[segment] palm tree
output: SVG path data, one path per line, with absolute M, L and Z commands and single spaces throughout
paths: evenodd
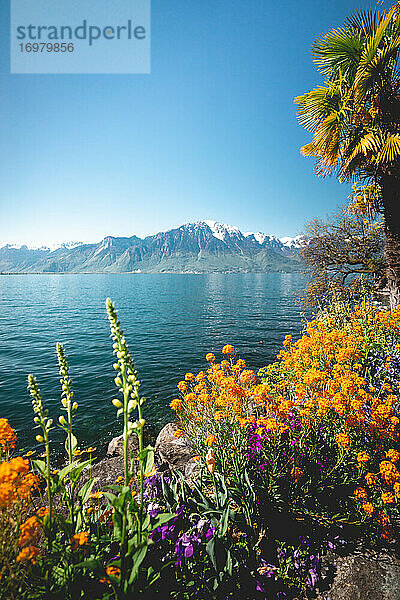
M 400 303 L 400 74 L 398 61 L 400 46 L 400 2 L 386 12 L 373 11 L 361 11 L 348 18 L 343 26 L 317 38 L 312 47 L 313 60 L 318 70 L 325 78 L 325 83 L 297 98 L 299 122 L 312 133 L 312 141 L 301 149 L 302 155 L 316 157 L 316 171 L 318 175 L 336 174 L 341 182 L 358 179 L 371 185 L 380 192 L 375 197 L 376 207 L 384 214 L 385 240 L 385 286 L 389 293 L 392 308 Z

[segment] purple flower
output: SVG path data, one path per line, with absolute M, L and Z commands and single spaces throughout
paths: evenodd
M 306 582 L 307 587 L 311 589 L 311 590 L 315 588 L 316 584 L 318 583 L 319 577 L 317 572 L 315 568 L 311 568 L 308 572 L 308 576 Z
M 150 503 L 147 508 L 147 511 L 150 517 L 153 518 L 157 516 L 160 512 L 160 508 L 159 504 L 155 503 Z
M 179 537 L 176 543 L 175 547 L 176 565 L 181 566 L 184 558 L 187 559 L 192 557 L 194 553 L 194 549 L 201 543 L 201 537 L 197 534 L 189 535 L 185 533 Z

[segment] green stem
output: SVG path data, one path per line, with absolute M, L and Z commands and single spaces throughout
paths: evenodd
M 128 444 L 129 438 L 128 433 L 129 415 L 128 408 L 129 396 L 129 392 L 127 379 L 126 366 L 124 365 L 121 372 L 123 380 L 124 406 L 123 404 L 124 418 L 123 443 L 124 457 L 124 487 L 129 485 L 128 452 L 129 448 Z M 126 570 L 125 565 L 126 561 L 127 545 L 127 522 L 126 507 L 124 507 L 122 518 L 122 527 L 120 547 L 121 569 L 121 586 L 123 589 Z
M 52 547 L 53 526 L 52 521 L 52 498 L 51 485 L 50 462 L 50 449 L 48 436 L 47 431 L 45 425 L 43 429 L 46 452 L 46 482 L 48 497 L 49 519 L 49 534 L 47 538 L 48 550 L 51 551 Z
M 139 545 L 142 540 L 142 533 L 143 511 L 143 500 L 144 478 L 144 466 L 142 457 L 143 447 L 143 428 L 144 427 L 140 426 L 138 431 L 139 451 L 140 485 L 140 500 L 139 517 L 138 540 Z M 139 400 L 138 403 L 138 411 L 139 423 L 142 419 L 142 409 Z

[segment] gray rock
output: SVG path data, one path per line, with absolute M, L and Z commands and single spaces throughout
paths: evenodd
M 175 423 L 168 423 L 160 432 L 156 439 L 155 450 L 156 459 L 158 464 L 167 463 L 171 470 L 178 470 L 184 473 L 186 466 L 194 455 L 194 451 L 190 447 L 189 443 L 186 437 L 184 436 L 178 438 L 174 436 L 175 431 L 180 427 Z
M 123 457 L 124 452 L 123 449 L 123 436 L 121 435 L 114 438 L 109 442 L 107 450 L 107 457 L 118 456 Z M 138 439 L 136 435 L 132 435 L 129 439 L 128 444 L 129 451 L 133 451 L 137 455 L 139 446 Z
M 382 552 L 378 553 L 366 551 L 345 556 L 338 556 L 334 557 L 336 572 L 333 581 L 328 589 L 319 592 L 315 600 L 400 600 L 400 561 L 394 555 Z
M 185 466 L 184 475 L 189 484 L 193 482 L 199 477 L 201 470 L 201 468 L 198 462 L 199 461 L 194 460 L 194 458 L 191 458 L 186 464 Z

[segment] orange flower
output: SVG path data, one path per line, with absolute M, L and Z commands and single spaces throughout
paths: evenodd
M 233 346 L 228 344 L 223 347 L 222 352 L 224 354 L 233 354 L 234 352 L 234 348 Z
M 101 491 L 96 491 L 98 492 L 94 492 L 90 493 L 89 498 L 94 499 L 99 499 L 103 497 L 103 492 Z
M 170 405 L 171 409 L 176 411 L 181 409 L 182 407 L 182 400 L 180 399 L 175 399 L 171 401 Z
M 370 502 L 364 502 L 362 506 L 365 513 L 366 512 L 371 517 L 374 511 L 374 507 L 372 503 Z
M 115 578 L 119 578 L 121 573 L 121 572 L 120 568 L 113 565 L 111 565 L 106 568 L 106 572 L 107 576 L 110 576 Z
M 206 356 L 206 360 L 209 362 L 214 362 L 215 360 L 215 355 L 212 353 L 207 353 Z
M 215 456 L 214 452 L 212 448 L 209 448 L 209 449 L 206 455 L 206 462 L 208 471 L 212 474 L 215 472 Z
M 294 466 L 291 472 L 292 477 L 296 483 L 302 478 L 304 474 L 302 470 L 298 467 L 296 466 Z
M 21 550 L 18 555 L 16 559 L 17 562 L 26 562 L 30 561 L 34 564 L 36 563 L 36 559 L 40 552 L 38 547 L 33 546 L 27 546 Z
M 365 489 L 360 487 L 358 487 L 354 492 L 354 496 L 359 500 L 363 500 L 363 499 L 367 498 L 367 494 Z
M 20 535 L 18 541 L 18 545 L 22 547 L 32 542 L 36 541 L 39 535 L 40 531 L 40 522 L 38 521 L 36 516 L 31 516 L 33 517 L 28 518 L 25 522 L 21 524 L 20 529 Z
M 394 497 L 392 493 L 388 492 L 385 492 L 381 494 L 381 496 L 382 502 L 385 504 L 392 504 L 394 501 Z
M 177 438 L 179 438 L 183 436 L 184 434 L 183 430 L 181 429 L 177 429 L 174 433 L 174 437 Z
M 400 457 L 400 456 L 399 452 L 393 449 L 390 449 L 386 454 L 386 456 L 390 461 L 394 463 L 398 461 Z
M 351 443 L 351 441 L 348 435 L 344 433 L 339 433 L 336 437 L 336 441 L 338 445 L 345 449 L 347 449 L 350 447 Z
M 366 482 L 369 487 L 372 487 L 378 484 L 378 480 L 379 482 L 377 475 L 376 475 L 372 473 L 367 473 L 365 476 L 365 478 Z
M 211 434 L 207 436 L 206 441 L 206 443 L 210 448 L 212 445 L 216 440 L 216 436 L 213 434 Z
M 187 387 L 187 383 L 184 381 L 180 381 L 177 385 L 178 388 L 182 393 L 186 391 L 188 386 Z
M 9 424 L 8 420 L 4 418 L 0 418 L 0 450 L 7 453 L 14 449 L 17 438 L 16 434 Z
M 363 464 L 369 461 L 370 459 L 370 457 L 367 452 L 363 451 L 357 454 L 357 461 L 359 464 Z
M 89 540 L 89 532 L 85 531 L 83 531 L 79 533 L 74 535 L 71 539 L 71 546 L 72 550 L 77 550 L 79 547 L 87 544 Z

